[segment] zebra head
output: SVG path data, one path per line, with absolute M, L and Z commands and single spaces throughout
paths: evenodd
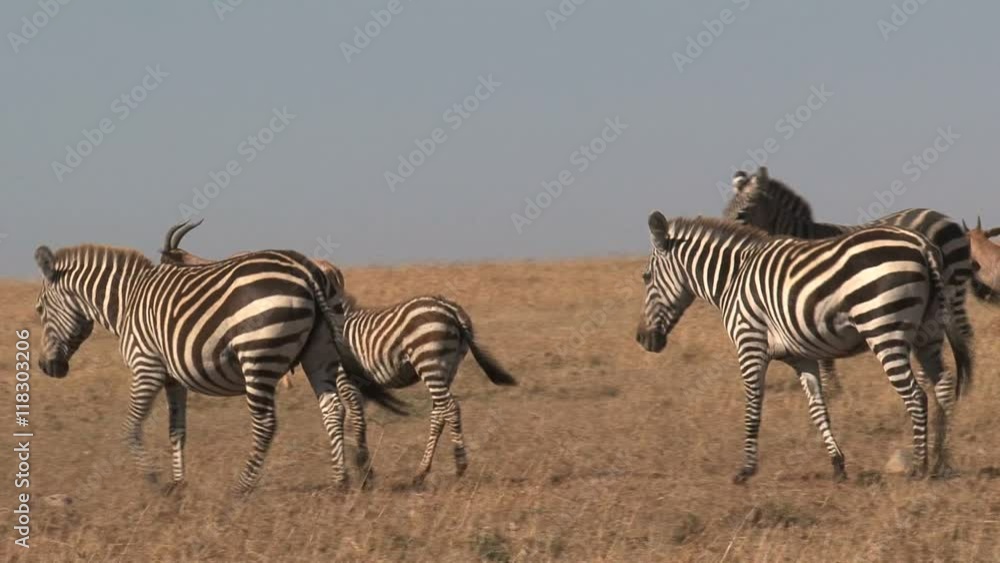
M 73 355 L 92 332 L 94 322 L 80 298 L 69 285 L 63 272 L 57 269 L 55 254 L 46 246 L 41 246 L 35 253 L 36 261 L 43 274 L 42 287 L 36 305 L 36 310 L 41 320 L 43 336 L 41 356 L 38 362 L 40 369 L 47 375 L 58 378 L 66 377 L 69 370 L 69 361 Z
M 671 237 L 669 221 L 658 211 L 653 211 L 648 220 L 652 244 L 652 249 L 648 264 L 642 276 L 646 288 L 642 319 L 637 330 L 636 340 L 646 351 L 659 352 L 666 348 L 668 335 L 677 323 L 695 296 L 687 282 L 687 276 L 678 247 L 682 240 Z
M 732 180 L 734 192 L 723 213 L 724 218 L 743 224 L 764 228 L 771 220 L 772 206 L 767 204 L 768 194 L 768 188 L 770 181 L 767 168 L 762 166 L 754 173 L 749 175 L 741 169 L 735 173 Z

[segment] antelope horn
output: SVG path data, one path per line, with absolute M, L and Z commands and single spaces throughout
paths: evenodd
M 969 229 L 964 219 L 961 220 L 962 226 L 964 231 L 968 233 Z
M 977 224 L 976 229 L 978 230 L 982 230 L 981 220 L 981 216 L 977 215 Z
M 186 221 L 180 224 L 171 227 L 167 234 L 164 247 L 163 252 L 169 252 L 178 249 L 182 238 L 189 232 L 200 225 L 204 219 L 200 219 L 193 223 Z

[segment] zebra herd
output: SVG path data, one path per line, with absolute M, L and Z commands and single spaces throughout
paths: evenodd
M 135 250 L 87 245 L 53 251 L 43 246 L 36 251 L 36 260 L 44 278 L 36 307 L 43 326 L 42 354 L 38 364 L 45 374 L 59 378 L 67 376 L 71 357 L 91 333 L 95 321 L 120 338 L 120 351 L 133 375 L 125 431 L 127 444 L 138 466 L 152 483 L 158 479 L 142 445 L 142 427 L 161 388 L 167 396 L 173 471 L 169 491 L 184 483 L 185 410 L 188 390 L 212 396 L 246 396 L 252 420 L 253 447 L 235 490 L 243 494 L 253 489 L 276 430 L 275 389 L 281 376 L 300 365 L 317 397 L 331 445 L 334 483 L 343 488 L 347 483 L 343 442 L 345 411 L 350 411 L 358 446 L 356 462 L 368 484 L 371 477 L 361 396 L 402 414 L 401 403 L 386 388 L 406 386 L 423 379 L 432 395 L 431 432 L 416 481 L 422 480 L 430 468 L 434 449 L 446 422 L 451 432 L 458 471 L 461 475 L 467 464 L 458 405 L 448 389 L 461 360 L 469 348 L 493 383 L 512 386 L 516 382 L 487 351 L 475 342 L 471 320 L 461 307 L 441 297 L 419 297 L 389 308 L 369 310 L 357 306 L 345 292 L 342 273 L 328 263 L 321 265 L 292 250 L 248 252 L 218 261 L 205 261 L 180 250 L 177 245 L 191 224 L 171 228 L 159 266 Z
M 254 489 L 277 426 L 275 407 L 276 386 L 285 374 L 300 366 L 315 393 L 330 443 L 335 486 L 348 484 L 344 444 L 345 418 L 349 418 L 357 446 L 356 464 L 366 485 L 372 477 L 363 403 L 366 398 L 394 412 L 405 413 L 404 404 L 389 391 L 423 381 L 431 396 L 430 433 L 414 482 L 421 482 L 430 470 L 437 443 L 446 425 L 452 439 L 457 475 L 468 466 L 459 405 L 450 390 L 460 363 L 468 350 L 494 385 L 516 385 L 516 381 L 475 338 L 471 318 L 460 305 L 437 295 L 419 296 L 386 308 L 362 308 L 347 291 L 343 273 L 331 263 L 286 250 L 246 252 L 213 262 L 182 250 L 181 239 L 200 223 L 177 225 L 168 231 L 158 265 L 134 250 L 87 244 L 54 251 L 42 245 L 35 254 L 43 279 L 36 307 L 44 330 L 40 367 L 48 376 L 66 377 L 71 359 L 97 323 L 120 338 L 120 351 L 133 375 L 125 431 L 127 446 L 149 481 L 158 477 L 143 448 L 142 427 L 161 388 L 167 397 L 172 463 L 171 490 L 183 484 L 187 393 L 246 397 L 252 421 L 253 445 L 235 489 L 242 494 Z M 645 296 L 636 340 L 646 351 L 661 352 L 686 309 L 699 297 L 719 309 L 736 351 L 745 394 L 743 464 L 733 480 L 742 483 L 756 473 L 765 375 L 772 360 L 793 367 L 807 398 L 810 415 L 829 453 L 836 481 L 846 478 L 845 457 L 833 433 L 825 395 L 840 383 L 833 361 L 871 349 L 908 411 L 912 427 L 915 478 L 928 472 L 928 402 L 921 381 L 934 391 L 934 475 L 950 473 L 945 438 L 958 401 L 972 382 L 972 330 L 965 308 L 966 285 L 977 283 L 967 230 L 940 213 L 925 209 L 905 210 L 861 227 L 815 223 L 808 203 L 762 167 L 753 173 L 738 171 L 733 178 L 733 195 L 722 218 L 666 218 L 657 210 L 648 219 L 652 248 L 643 277 Z M 945 369 L 941 351 L 947 339 L 956 363 L 954 372 Z

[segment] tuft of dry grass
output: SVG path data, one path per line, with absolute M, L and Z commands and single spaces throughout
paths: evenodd
M 743 398 L 733 350 L 717 312 L 701 303 L 691 307 L 662 355 L 643 352 L 633 340 L 641 303 L 640 259 L 348 269 L 346 282 L 366 304 L 389 303 L 417 293 L 440 292 L 462 303 L 472 315 L 479 337 L 522 382 L 518 388 L 493 387 L 468 357 L 454 387 L 462 406 L 471 468 L 461 480 L 456 479 L 449 441 L 443 437 L 432 472 L 423 488 L 408 487 L 419 461 L 428 428 L 426 389 L 415 387 L 401 392 L 416 414 L 404 419 L 370 407 L 370 437 L 378 473 L 373 491 L 331 491 L 328 448 L 316 402 L 305 383 L 279 392 L 279 429 L 260 488 L 244 501 L 228 496 L 251 444 L 245 400 L 192 396 L 188 404 L 188 488 L 168 497 L 148 487 L 133 468 L 120 437 L 129 381 L 114 338 L 98 331 L 79 353 L 66 380 L 48 379 L 35 368 L 32 375 L 32 549 L 14 548 L 11 537 L 0 546 L 0 560 L 29 561 L 640 561 L 983 561 L 1000 560 L 1000 501 L 997 496 L 1000 439 L 996 427 L 999 313 L 974 302 L 969 303 L 977 333 L 977 378 L 971 395 L 961 404 L 953 435 L 953 459 L 962 474 L 953 480 L 910 482 L 881 469 L 892 451 L 909 445 L 908 421 L 900 401 L 870 354 L 839 363 L 845 391 L 830 402 L 833 428 L 846 453 L 850 481 L 838 485 L 790 368 L 772 365 L 766 390 L 759 474 L 745 487 L 729 483 L 741 460 Z M 0 402 L 13 412 L 13 331 L 29 327 L 37 347 L 39 327 L 33 311 L 37 284 L 0 281 L 0 345 L 6 377 L 0 378 Z M 165 404 L 159 404 L 145 432 L 165 478 L 169 464 Z M 0 511 L 14 509 L 13 478 L 0 485 Z M 15 458 L 5 446 L 0 466 L 7 477 L 15 473 Z M 72 502 L 42 502 L 43 496 L 67 494 Z

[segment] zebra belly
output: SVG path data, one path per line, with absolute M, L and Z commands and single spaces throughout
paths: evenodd
M 246 394 L 246 381 L 234 356 L 225 353 L 213 361 L 205 363 L 202 369 L 194 371 L 189 368 L 171 370 L 170 375 L 191 391 L 210 396 L 237 396 Z
M 771 329 L 768 333 L 769 352 L 774 359 L 794 357 L 820 360 L 846 357 L 858 354 L 867 348 L 865 341 L 844 313 L 834 313 L 819 324 L 807 335 L 794 335 L 786 331 Z

